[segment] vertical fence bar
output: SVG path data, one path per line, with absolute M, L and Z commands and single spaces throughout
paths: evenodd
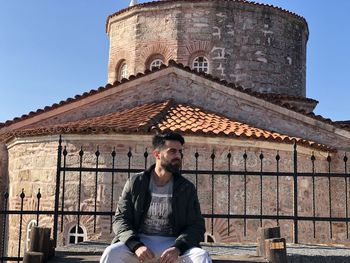
M 79 152 L 79 176 L 78 193 L 78 206 L 77 223 L 77 229 L 79 229 L 80 225 L 80 219 L 81 201 L 81 196 L 82 178 L 82 170 L 83 158 L 84 152 L 82 146 Z
M 195 158 L 195 182 L 196 190 L 198 193 L 198 162 L 199 154 L 197 150 L 196 149 Z
M 243 153 L 244 165 L 244 236 L 248 235 L 247 234 L 247 218 L 246 220 L 247 212 L 247 155 L 246 150 L 244 154 Z
M 211 196 L 212 194 L 211 203 L 211 233 L 213 236 L 214 220 L 213 216 L 214 214 L 214 182 L 214 175 L 212 172 L 211 177 L 211 181 L 212 191 Z M 214 149 L 210 157 L 212 161 L 212 171 L 214 171 L 215 167 L 215 156 Z
M 297 153 L 297 143 L 295 139 L 293 147 L 294 149 L 293 153 L 294 171 L 293 180 L 294 192 L 293 190 L 294 195 L 294 199 L 293 203 L 294 209 L 294 243 L 298 244 L 298 167 L 297 160 L 298 162 Z
M 263 169 L 263 162 L 264 156 L 262 152 L 261 153 L 259 156 L 260 162 L 260 227 L 262 227 L 263 208 L 263 175 L 262 177 Z
M 114 189 L 115 171 L 114 173 L 115 167 L 115 162 L 116 154 L 115 147 L 111 153 L 112 159 L 112 174 L 111 172 L 112 179 L 111 196 L 110 213 L 111 211 L 110 220 L 110 233 L 112 233 L 112 229 L 113 217 L 112 213 L 114 212 L 114 204 L 113 206 L 114 200 Z
M 5 243 L 7 219 L 7 207 L 8 203 L 9 193 L 6 191 L 4 194 L 4 202 L 3 207 L 4 205 L 3 211 L 4 211 L 3 215 L 2 230 L 3 230 L 2 235 L 1 252 L 1 263 L 5 262 L 4 261 L 3 259 L 5 254 Z
M 64 212 L 65 194 L 65 188 L 66 172 L 67 171 L 63 170 L 62 179 L 62 188 L 61 205 L 61 233 L 63 232 L 64 220 Z M 66 168 L 67 155 L 68 153 L 65 145 L 63 152 L 63 167 Z
M 130 174 L 131 164 L 131 159 L 132 155 L 131 148 L 129 148 L 129 150 L 127 154 L 128 160 L 128 180 L 130 178 Z
M 17 257 L 20 258 L 21 249 L 22 233 L 23 216 L 23 210 L 25 194 L 24 193 L 24 189 L 22 189 L 22 193 L 20 195 L 21 200 L 20 211 L 20 216 L 19 231 L 19 235 L 18 252 Z M 21 260 L 16 261 L 19 263 L 20 261 Z
M 38 200 L 37 203 L 37 213 L 36 222 L 36 226 L 39 226 L 39 217 L 40 205 L 40 201 L 41 197 L 40 188 L 38 189 L 37 200 Z
M 148 155 L 148 150 L 146 147 L 144 154 L 144 160 L 145 158 L 144 165 L 145 163 L 144 167 L 145 171 L 147 169 L 147 165 L 148 157 L 149 153 Z
M 60 134 L 59 138 L 59 142 L 57 154 L 57 164 L 56 181 L 55 198 L 54 217 L 53 235 L 54 243 L 54 247 L 58 246 L 57 245 L 57 241 L 58 223 L 58 219 L 59 213 L 58 215 L 59 199 L 60 179 L 61 168 L 61 164 L 62 146 L 62 138 Z
M 227 236 L 229 236 L 230 232 L 230 217 L 229 219 L 231 203 L 230 201 L 231 195 L 230 196 L 231 176 L 231 158 L 232 156 L 230 151 L 227 155 L 228 163 L 228 176 L 227 181 L 228 179 L 227 193 L 228 197 L 227 212 Z
M 332 203 L 331 186 L 331 179 L 330 175 L 331 171 L 331 158 L 329 154 L 328 154 L 327 158 L 328 166 L 328 184 L 329 202 L 329 216 L 331 220 L 332 218 Z M 330 238 L 332 238 L 332 222 L 330 219 L 329 224 Z
M 96 224 L 97 214 L 96 216 L 97 208 L 97 201 L 98 183 L 98 176 L 99 158 L 100 155 L 99 146 L 97 146 L 97 149 L 95 153 L 96 159 L 96 163 L 95 180 L 94 203 L 94 226 L 93 230 L 95 234 L 96 232 Z
M 279 209 L 280 211 L 279 204 L 279 169 L 280 171 L 279 167 L 280 157 L 279 152 L 278 150 L 275 158 L 276 160 L 276 174 L 277 172 L 276 179 L 276 185 L 277 191 L 276 195 L 277 195 L 276 205 L 277 221 L 277 226 L 279 226 Z
M 348 219 L 348 178 L 344 176 L 345 184 L 346 201 L 345 207 L 346 205 L 346 219 Z M 345 176 L 347 175 L 347 163 L 348 159 L 346 153 L 345 154 L 343 159 L 344 163 L 344 172 Z M 347 240 L 349 237 L 349 223 L 347 220 L 346 225 Z
M 315 219 L 316 215 L 316 210 L 315 193 L 315 161 L 316 159 L 313 152 L 311 157 L 312 165 L 312 184 L 313 192 L 312 196 L 313 204 L 313 237 L 316 238 L 316 223 Z

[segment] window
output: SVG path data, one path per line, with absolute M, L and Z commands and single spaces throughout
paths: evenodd
M 198 56 L 200 57 L 196 57 L 193 61 L 193 69 L 199 72 L 209 73 L 209 63 L 207 58 L 203 56 Z
M 158 68 L 163 64 L 164 64 L 162 59 L 154 59 L 150 64 L 150 70 L 153 70 L 154 68 Z
M 28 223 L 26 231 L 26 249 L 28 252 L 29 248 L 30 242 L 30 237 L 31 229 L 32 227 L 37 225 L 37 221 L 36 220 L 32 220 Z
M 119 67 L 118 74 L 118 79 L 119 81 L 123 79 L 123 78 L 127 78 L 128 76 L 128 67 L 126 63 L 127 62 L 122 62 Z
M 86 235 L 82 227 L 77 225 L 74 225 L 70 230 L 68 234 L 68 243 L 71 244 L 76 244 L 82 242 L 86 240 Z
M 215 242 L 215 237 L 213 235 L 206 233 L 205 232 L 204 241 L 204 242 L 209 243 L 215 243 L 216 241 Z

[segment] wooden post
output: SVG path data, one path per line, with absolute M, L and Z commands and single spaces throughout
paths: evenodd
M 23 263 L 43 263 L 44 261 L 44 254 L 42 252 L 38 252 L 28 251 L 24 253 Z
M 47 260 L 50 254 L 50 236 L 51 230 L 50 228 L 46 228 L 33 226 L 31 229 L 30 236 L 30 244 L 29 251 L 36 252 L 41 252 L 45 255 L 44 256 L 43 260 Z
M 266 259 L 267 259 L 272 263 L 287 263 L 287 261 L 286 242 L 284 238 L 275 238 L 271 239 L 267 239 L 265 240 L 266 254 Z
M 257 245 L 258 243 L 257 250 L 257 255 L 260 256 L 265 257 L 265 240 L 267 239 L 276 238 L 280 238 L 280 227 L 264 228 L 260 227 L 258 228 L 257 239 Z

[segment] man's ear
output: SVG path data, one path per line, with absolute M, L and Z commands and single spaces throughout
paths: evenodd
M 157 159 L 160 159 L 160 151 L 156 149 L 152 151 L 153 156 Z

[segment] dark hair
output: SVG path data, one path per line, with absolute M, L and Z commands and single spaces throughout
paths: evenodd
M 186 142 L 185 141 L 182 135 L 178 133 L 169 131 L 171 132 L 159 133 L 155 134 L 152 140 L 152 144 L 154 149 L 158 149 L 162 148 L 167 140 L 177 141 L 181 143 L 182 145 Z

